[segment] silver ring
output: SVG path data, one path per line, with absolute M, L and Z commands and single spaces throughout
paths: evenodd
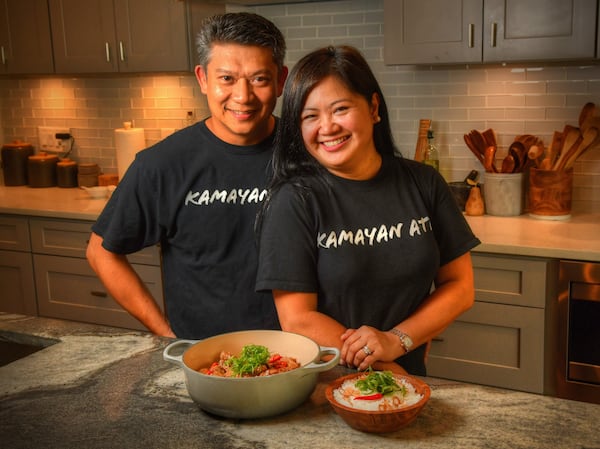
M 362 348 L 362 349 L 364 353 L 368 356 L 369 356 L 373 353 L 371 349 L 366 345 Z

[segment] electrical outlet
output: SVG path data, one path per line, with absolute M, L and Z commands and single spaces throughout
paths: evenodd
M 39 151 L 54 153 L 62 153 L 68 150 L 68 146 L 65 147 L 65 141 L 56 138 L 56 134 L 62 133 L 67 134 L 71 134 L 71 129 L 64 127 L 59 127 L 39 126 L 38 129 Z

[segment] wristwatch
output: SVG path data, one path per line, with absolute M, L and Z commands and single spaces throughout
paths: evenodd
M 413 346 L 413 342 L 410 336 L 401 331 L 396 328 L 392 328 L 388 331 L 395 335 L 399 337 L 401 345 L 402 345 L 406 353 L 408 353 L 412 347 Z

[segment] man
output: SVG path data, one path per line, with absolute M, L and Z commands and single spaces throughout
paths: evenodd
M 198 35 L 199 64 L 194 71 L 202 92 L 206 96 L 211 115 L 203 121 L 179 131 L 138 154 L 95 224 L 87 250 L 88 261 L 114 298 L 131 314 L 157 335 L 194 339 L 236 330 L 279 327 L 271 295 L 254 292 L 257 258 L 253 228 L 256 213 L 265 195 L 270 168 L 272 138 L 276 124 L 273 112 L 287 75 L 287 69 L 284 65 L 285 41 L 280 31 L 267 19 L 251 13 L 229 13 L 208 18 Z M 158 242 L 161 248 L 166 311 L 164 315 L 124 256 Z

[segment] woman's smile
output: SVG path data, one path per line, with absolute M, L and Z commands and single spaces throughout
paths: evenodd
M 333 174 L 345 178 L 358 180 L 371 178 L 379 171 L 381 158 L 375 147 L 373 136 L 373 126 L 378 120 L 378 98 L 375 93 L 369 100 L 360 95 L 349 90 L 342 81 L 335 77 L 331 76 L 325 78 L 314 87 L 307 96 L 301 115 L 301 129 L 303 140 L 308 152 L 322 165 Z

